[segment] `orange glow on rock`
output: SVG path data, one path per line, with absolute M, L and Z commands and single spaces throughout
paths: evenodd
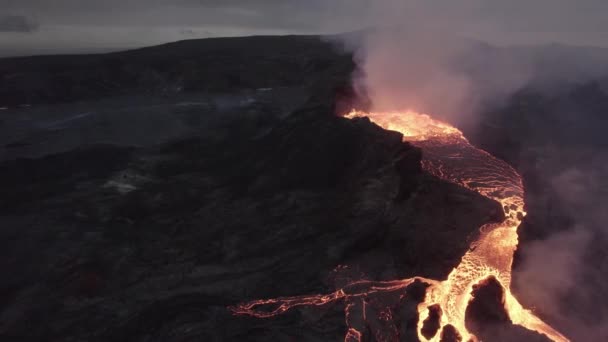
M 428 340 L 421 333 L 423 323 L 429 316 L 429 307 L 438 304 L 442 311 L 440 328 L 450 325 L 455 328 L 465 341 L 477 339 L 465 328 L 465 313 L 474 285 L 491 276 L 495 277 L 505 289 L 505 307 L 513 323 L 545 335 L 557 342 L 569 340 L 522 306 L 512 294 L 510 290 L 513 256 L 518 244 L 517 228 L 526 214 L 524 210 L 524 190 L 521 177 L 513 167 L 486 152 L 471 145 L 460 130 L 446 123 L 434 119 L 428 115 L 410 111 L 400 112 L 367 113 L 353 110 L 346 118 L 366 117 L 381 127 L 402 133 L 404 141 L 409 141 L 423 150 L 422 166 L 428 172 L 440 178 L 462 186 L 500 203 L 503 209 L 505 218 L 504 222 L 488 224 L 481 227 L 479 238 L 471 244 L 469 251 L 463 256 L 459 265 L 451 272 L 446 280 L 440 281 L 418 277 L 386 282 L 358 281 L 327 295 L 300 296 L 256 301 L 241 304 L 231 308 L 234 313 L 262 318 L 275 316 L 297 306 L 320 306 L 340 300 L 345 300 L 345 312 L 348 328 L 344 341 L 360 341 L 362 335 L 349 317 L 350 309 L 358 299 L 379 292 L 388 293 L 403 290 L 417 280 L 429 284 L 425 299 L 418 307 L 419 320 L 418 333 L 420 341 L 440 341 L 441 330 Z

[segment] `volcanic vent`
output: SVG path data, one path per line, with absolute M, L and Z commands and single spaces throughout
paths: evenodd
M 345 116 L 350 119 L 361 117 L 366 117 L 381 127 L 402 133 L 405 139 L 423 150 L 423 169 L 439 178 L 469 189 L 501 204 L 505 219 L 499 223 L 486 224 L 480 228 L 479 238 L 471 244 L 470 248 L 445 280 L 436 280 L 419 277 L 390 281 L 360 281 L 352 282 L 332 293 L 257 300 L 230 307 L 235 314 L 264 318 L 273 317 L 298 306 L 320 306 L 340 300 L 344 302 L 347 328 L 344 341 L 362 341 L 362 327 L 369 323 L 370 312 L 377 316 L 374 323 L 383 325 L 376 328 L 375 339 L 381 341 L 399 340 L 399 333 L 391 323 L 391 310 L 367 310 L 371 296 L 381 294 L 398 304 L 405 290 L 411 292 L 421 288 L 415 284 L 427 284 L 426 293 L 417 308 L 419 319 L 417 324 L 418 338 L 422 341 L 477 340 L 465 323 L 465 317 L 474 289 L 479 284 L 491 279 L 496 288 L 502 286 L 504 308 L 510 322 L 545 335 L 554 341 L 567 341 L 569 340 L 522 306 L 510 292 L 513 255 L 518 243 L 517 229 L 525 215 L 524 208 L 524 190 L 521 177 L 510 165 L 473 146 L 457 128 L 426 115 L 410 111 L 374 113 L 353 111 Z

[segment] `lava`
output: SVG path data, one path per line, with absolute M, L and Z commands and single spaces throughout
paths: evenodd
M 518 244 L 517 228 L 526 214 L 524 210 L 524 189 L 521 177 L 510 165 L 486 152 L 471 145 L 461 131 L 447 123 L 436 120 L 428 115 L 410 111 L 373 113 L 353 111 L 344 117 L 350 118 L 366 117 L 381 127 L 402 133 L 404 139 L 423 149 L 422 167 L 428 172 L 440 178 L 467 188 L 500 203 L 505 215 L 504 222 L 487 224 L 480 228 L 479 238 L 473 242 L 457 267 L 442 281 L 419 277 L 385 282 L 363 281 L 354 282 L 330 294 L 322 295 L 299 296 L 255 301 L 240 304 L 230 308 L 236 314 L 264 318 L 275 316 L 299 306 L 321 306 L 338 301 L 344 301 L 347 329 L 345 341 L 360 341 L 362 337 L 360 322 L 364 317 L 353 317 L 354 307 L 362 305 L 365 316 L 366 298 L 375 293 L 401 293 L 418 280 L 428 285 L 425 298 L 418 306 L 418 338 L 422 341 L 439 341 L 443 328 L 448 332 L 455 329 L 465 341 L 477 339 L 465 327 L 465 313 L 474 285 L 493 275 L 505 289 L 505 308 L 512 322 L 547 336 L 557 342 L 569 340 L 521 305 L 510 291 L 513 256 Z M 441 330 L 427 340 L 422 331 L 424 322 L 437 306 L 441 311 L 440 322 Z M 391 311 L 387 310 L 379 313 L 381 321 L 389 320 Z

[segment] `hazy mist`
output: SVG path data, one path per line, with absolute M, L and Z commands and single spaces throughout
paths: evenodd
M 19 16 L 40 24 L 40 30 L 28 33 L 0 32 L 0 55 L 17 55 L 42 51 L 49 53 L 84 52 L 89 50 L 129 48 L 188 38 L 274 34 L 336 33 L 373 26 L 391 21 L 407 22 L 409 27 L 425 30 L 429 27 L 449 27 L 452 32 L 503 44 L 530 44 L 556 42 L 580 45 L 593 45 L 606 46 L 608 42 L 608 24 L 605 19 L 608 12 L 608 3 L 600 0 L 570 1 L 561 0 L 523 1 L 503 1 L 457 0 L 447 4 L 443 1 L 392 1 L 390 12 L 385 12 L 387 0 L 311 0 L 306 2 L 291 0 L 173 0 L 129 0 L 125 1 L 111 0 L 101 2 L 90 0 L 0 0 L 0 17 Z

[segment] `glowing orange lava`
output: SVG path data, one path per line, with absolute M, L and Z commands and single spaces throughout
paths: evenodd
M 358 299 L 374 293 L 390 293 L 403 290 L 417 280 L 429 284 L 425 299 L 418 307 L 419 320 L 418 333 L 420 341 L 440 341 L 441 331 L 428 340 L 421 333 L 424 320 L 429 316 L 429 306 L 438 305 L 442 308 L 441 326 L 451 325 L 459 331 L 464 341 L 477 339 L 465 328 L 465 312 L 471 297 L 473 285 L 491 276 L 499 280 L 505 290 L 505 307 L 513 323 L 546 335 L 554 341 L 567 341 L 569 340 L 522 306 L 512 294 L 510 290 L 513 256 L 518 243 L 517 228 L 525 215 L 524 208 L 524 191 L 521 176 L 510 165 L 471 145 L 460 130 L 446 123 L 434 119 L 427 115 L 410 111 L 402 112 L 370 113 L 351 111 L 346 118 L 366 117 L 385 129 L 401 132 L 406 140 L 423 149 L 422 167 L 428 172 L 440 178 L 462 186 L 502 204 L 505 217 L 503 222 L 484 225 L 480 229 L 480 236 L 470 247 L 469 251 L 463 256 L 459 265 L 451 272 L 446 280 L 440 281 L 417 277 L 409 279 L 385 282 L 358 281 L 327 295 L 300 296 L 256 301 L 241 304 L 231 308 L 235 314 L 248 315 L 261 318 L 274 316 L 298 306 L 324 305 L 339 300 L 344 300 L 347 329 L 345 341 L 360 341 L 362 335 L 357 326 L 357 319 L 351 316 L 352 308 L 357 305 L 365 305 L 365 301 Z

